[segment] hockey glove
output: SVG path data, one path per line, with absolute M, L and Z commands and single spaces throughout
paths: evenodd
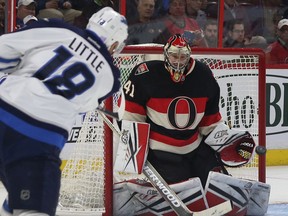
M 252 158 L 255 147 L 255 143 L 251 134 L 247 131 L 243 131 L 239 130 L 231 129 L 225 124 L 219 124 L 209 135 L 205 140 L 206 144 L 212 147 L 215 151 L 219 152 L 222 161 L 224 165 L 231 167 L 236 167 L 244 165 L 248 163 Z

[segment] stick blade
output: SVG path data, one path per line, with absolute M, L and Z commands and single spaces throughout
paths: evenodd
M 193 212 L 193 216 L 208 216 L 206 215 L 213 216 L 220 216 L 224 215 L 232 210 L 233 206 L 232 202 L 229 200 L 222 203 L 212 207 L 199 212 Z

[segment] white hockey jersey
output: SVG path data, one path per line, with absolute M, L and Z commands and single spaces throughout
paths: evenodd
M 0 36 L 0 100 L 6 104 L 10 105 L 18 110 L 39 121 L 57 126 L 64 129 L 69 132 L 73 125 L 76 115 L 96 108 L 102 101 L 120 88 L 120 84 L 119 80 L 120 74 L 119 70 L 113 64 L 113 60 L 106 47 L 98 37 L 88 32 L 55 20 L 47 21 L 43 20 L 35 23 L 19 31 Z

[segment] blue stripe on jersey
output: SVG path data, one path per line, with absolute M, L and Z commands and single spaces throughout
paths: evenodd
M 12 68 L 15 68 L 15 66 L 11 66 L 9 67 L 1 68 L 0 71 L 4 71 Z
M 62 149 L 65 143 L 68 138 L 68 132 L 64 129 L 61 128 L 54 125 L 39 121 L 31 117 L 12 106 L 0 99 L 0 121 L 1 121 L 8 126 L 16 130 L 20 133 L 29 137 L 36 140 L 47 143 L 47 144 L 56 146 L 61 149 Z
M 0 61 L 1 65 L 4 64 L 2 65 L 4 66 L 0 67 L 0 71 L 3 71 L 8 69 L 13 68 L 20 62 L 20 58 L 9 59 L 1 58 L 0 56 Z M 7 63 L 8 65 L 8 66 L 6 65 Z
M 20 58 L 9 59 L 1 58 L 0 56 L 0 62 L 3 63 L 17 62 L 20 61 Z
M 12 114 L 0 108 L 0 119 L 3 123 L 17 131 L 22 134 L 36 140 L 46 143 L 50 145 L 53 145 L 61 149 L 62 149 L 66 141 L 65 137 L 64 136 L 53 131 L 50 131 L 33 125 L 28 123 Z

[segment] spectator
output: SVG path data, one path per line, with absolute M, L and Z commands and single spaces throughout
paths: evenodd
M 201 9 L 203 1 L 204 0 L 186 0 L 187 7 L 186 8 L 187 16 L 196 20 L 198 24 L 201 28 L 203 28 L 205 23 L 207 19 L 205 12 L 202 10 Z
M 140 23 L 144 23 L 149 22 L 153 19 L 153 15 L 155 10 L 155 0 L 140 0 L 138 1 L 137 10 L 137 18 L 128 24 Z
M 0 35 L 4 34 L 5 32 L 5 0 L 0 0 Z
M 134 23 L 134 19 L 135 21 L 138 17 L 138 14 L 136 13 L 139 1 L 140 0 L 127 0 L 126 3 L 126 8 L 127 8 L 126 12 L 126 16 L 128 23 L 129 24 Z M 165 16 L 167 12 L 168 4 L 169 0 L 157 0 L 153 1 L 155 2 L 153 17 L 158 18 Z M 118 7 L 119 4 L 119 1 L 115 1 L 115 3 Z
M 127 44 L 135 44 L 150 43 L 154 42 L 159 35 L 163 32 L 165 28 L 164 23 L 160 20 L 154 19 L 153 14 L 154 14 L 155 6 L 155 0 L 139 0 L 138 3 L 137 8 L 138 14 L 138 18 L 134 20 L 134 22 L 130 24 L 128 29 L 129 35 L 127 40 Z
M 277 35 L 277 28 L 278 22 L 282 19 L 287 19 L 288 17 L 288 7 L 286 6 L 282 6 L 282 4 L 278 7 L 276 8 L 278 8 L 276 12 L 273 15 L 273 24 L 275 32 L 274 36 Z
M 262 36 L 253 36 L 250 38 L 246 37 L 245 44 L 244 42 L 245 46 L 245 47 L 250 48 L 259 48 L 265 51 L 267 49 L 268 43 L 267 45 L 267 40 Z
M 278 26 L 278 39 L 267 48 L 267 63 L 270 64 L 288 64 L 288 19 L 283 19 L 279 21 Z
M 112 0 L 101 0 L 97 1 L 91 0 L 86 0 L 83 4 L 82 12 L 81 15 L 75 18 L 73 24 L 74 25 L 82 29 L 85 29 L 88 22 L 88 21 L 92 15 L 93 14 L 103 8 L 107 6 L 115 9 L 114 6 L 114 4 Z
M 33 0 L 19 0 L 17 6 L 17 12 L 16 25 L 16 29 L 20 29 L 21 28 L 29 21 L 33 20 L 37 20 L 36 16 L 35 18 L 36 12 L 36 2 Z
M 245 30 L 243 21 L 239 19 L 235 19 L 232 23 L 231 21 L 228 30 L 228 35 L 224 42 L 223 47 L 236 47 L 241 48 L 245 47 L 244 43 L 245 35 Z
M 37 18 L 56 18 L 61 19 L 68 23 L 73 23 L 75 18 L 79 16 L 82 12 L 73 8 L 73 6 L 70 1 L 66 0 L 38 0 L 37 10 L 39 11 Z
M 214 20 L 210 20 L 205 23 L 203 31 L 204 33 L 204 37 L 206 41 L 208 47 L 214 48 L 218 46 L 218 23 Z
M 223 27 L 224 25 L 223 34 L 224 38 L 227 34 L 228 33 L 230 24 L 236 19 L 242 19 L 245 27 L 245 32 L 249 33 L 250 31 L 250 21 L 248 17 L 249 17 L 247 13 L 245 8 L 239 4 L 236 0 L 224 0 L 224 20 Z
M 199 35 L 203 34 L 197 22 L 193 19 L 188 17 L 185 10 L 186 8 L 186 0 L 172 0 L 169 2 L 169 6 L 168 15 L 163 18 L 163 21 L 165 25 L 165 29 L 163 32 L 156 41 L 161 44 L 162 44 L 166 43 L 169 38 L 173 35 L 178 34 L 182 34 L 186 31 L 194 32 L 198 35 Z M 202 40 L 197 40 L 197 44 L 194 44 L 194 46 L 198 46 L 205 47 L 205 42 L 202 37 Z M 201 36 L 198 37 L 201 38 Z

